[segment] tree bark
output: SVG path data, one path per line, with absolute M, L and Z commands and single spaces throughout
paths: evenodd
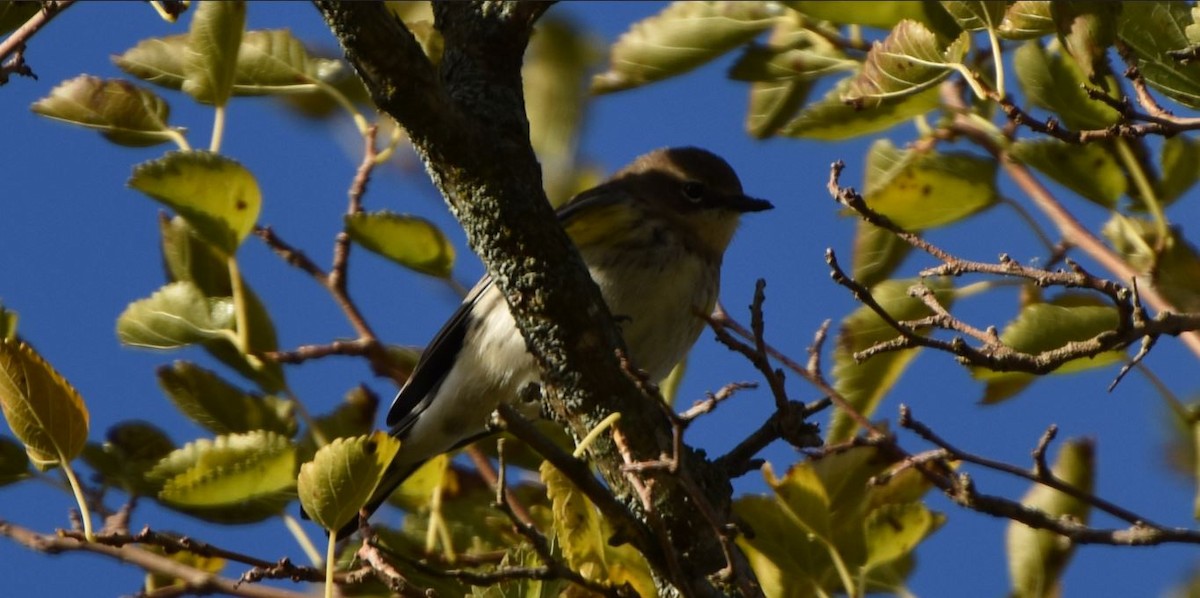
M 516 321 L 540 367 L 549 411 L 579 439 L 614 411 L 623 415 L 616 425 L 635 461 L 654 461 L 673 455 L 672 427 L 661 405 L 654 404 L 622 370 L 616 355 L 623 342 L 594 282 L 556 218 L 543 190 L 540 167 L 530 144 L 521 80 L 522 57 L 534 24 L 550 3 L 518 2 L 447 2 L 434 4 L 435 26 L 444 37 L 444 57 L 435 68 L 411 32 L 380 3 L 317 1 L 317 5 L 378 106 L 404 126 L 433 180 L 507 300 Z M 699 453 L 684 446 L 678 473 L 656 470 L 641 474 L 651 491 L 649 510 L 632 487 L 612 434 L 606 434 L 588 450 L 606 482 L 642 525 L 621 539 L 635 543 L 656 570 L 664 595 L 706 596 L 744 593 L 759 594 L 745 557 L 722 535 L 731 516 L 731 488 L 728 478 Z M 704 500 L 721 525 L 712 524 L 695 502 Z

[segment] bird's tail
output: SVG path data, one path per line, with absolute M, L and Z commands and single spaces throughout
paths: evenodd
M 356 517 L 336 532 L 338 540 L 344 539 L 359 529 L 362 512 L 367 517 L 371 516 L 388 498 L 397 488 L 402 483 L 429 459 L 423 459 L 414 463 L 398 458 L 389 465 L 383 478 L 368 502 L 360 510 L 360 517 Z

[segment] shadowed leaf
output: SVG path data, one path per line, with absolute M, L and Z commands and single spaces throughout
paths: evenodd
M 216 2 L 201 2 L 194 11 L 188 35 L 187 51 L 183 56 L 182 67 L 185 78 L 181 89 L 200 102 L 222 106 L 226 103 L 231 93 L 246 16 L 246 3 L 241 0 Z
M 78 456 L 86 443 L 89 424 L 89 414 L 79 393 L 30 346 L 16 339 L 1 339 L 0 344 L 0 407 L 11 430 L 24 445 L 29 458 L 37 469 L 44 471 Z
M 178 131 L 168 126 L 169 110 L 167 103 L 152 92 L 122 80 L 104 80 L 86 74 L 62 83 L 51 91 L 50 95 L 35 102 L 31 108 L 33 112 L 49 118 L 97 130 L 107 139 L 120 145 L 135 147 L 148 147 L 171 141 Z
M 185 361 L 177 361 L 169 367 L 160 367 L 157 372 L 160 386 L 176 406 L 189 418 L 217 434 L 242 433 L 257 430 L 271 431 L 289 437 L 296 433 L 295 404 L 291 401 L 271 396 L 259 396 L 246 393 L 226 382 L 212 372 Z

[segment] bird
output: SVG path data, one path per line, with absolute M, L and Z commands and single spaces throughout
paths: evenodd
M 656 149 L 639 157 L 604 182 L 573 197 L 557 211 L 558 220 L 579 252 L 620 329 L 631 362 L 653 382 L 662 381 L 690 350 L 706 324 L 699 314 L 711 313 L 717 301 L 722 260 L 738 226 L 741 214 L 772 209 L 772 203 L 746 195 L 734 169 L 716 154 L 693 146 Z M 501 401 L 517 404 L 518 393 L 528 384 L 539 381 L 538 369 L 498 287 L 485 275 L 428 345 L 389 409 L 386 421 L 390 434 L 401 440 L 401 447 L 364 509 L 372 514 L 405 479 L 430 458 L 459 448 L 489 434 L 489 420 Z M 358 528 L 355 520 L 338 532 L 342 538 Z

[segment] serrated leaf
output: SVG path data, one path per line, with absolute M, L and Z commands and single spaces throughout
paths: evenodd
M 187 416 L 207 429 L 218 434 L 242 433 L 257 430 L 273 431 L 287 437 L 293 436 L 296 432 L 295 405 L 292 401 L 271 396 L 259 396 L 246 393 L 223 380 L 213 372 L 186 361 L 176 361 L 169 367 L 160 367 L 157 372 L 160 386 L 176 406 Z
M 30 468 L 30 462 L 23 445 L 5 436 L 0 436 L 0 487 L 18 482 L 31 476 Z
M 729 71 L 730 79 L 751 82 L 746 125 L 749 133 L 755 138 L 764 138 L 772 135 L 791 118 L 805 101 L 814 81 L 828 74 L 858 69 L 858 62 L 850 59 L 839 49 L 825 38 L 808 29 L 797 18 L 780 19 L 773 29 L 766 45 L 748 45 Z
M 877 343 L 895 338 L 900 335 L 868 307 L 861 306 L 843 320 L 834 353 L 834 365 L 831 373 L 834 380 L 834 388 L 865 416 L 870 417 L 882 399 L 898 380 L 920 349 L 910 349 L 879 354 L 862 363 L 854 362 L 853 354 Z M 894 318 L 901 321 L 922 318 L 932 313 L 919 299 L 908 296 L 908 289 L 919 280 L 887 280 L 871 288 L 872 297 Z M 851 437 L 858 425 L 839 411 L 834 413 L 825 442 L 832 444 Z M 934 291 L 941 304 L 949 308 L 953 302 L 952 283 L 943 279 L 919 281 Z
M 941 42 L 933 32 L 922 23 L 906 19 L 897 25 L 884 40 L 874 42 L 864 62 L 862 69 L 851 81 L 841 99 L 857 106 L 874 106 L 885 100 L 914 95 L 934 86 L 951 73 L 955 65 L 961 64 L 969 48 L 970 35 L 965 32 L 948 45 Z
M 182 65 L 185 78 L 182 84 L 182 90 L 200 102 L 221 106 L 225 105 L 231 94 L 246 17 L 246 3 L 241 0 L 216 2 L 201 2 L 194 12 L 188 34 L 187 51 L 184 55 Z
M 20 340 L 4 339 L 0 341 L 0 407 L 11 430 L 24 445 L 29 458 L 37 469 L 44 471 L 78 456 L 86 443 L 89 423 L 89 414 L 79 393 L 30 346 Z
M 312 461 L 304 464 L 300 470 L 297 487 L 304 510 L 310 517 L 328 530 L 338 530 L 358 516 L 358 511 L 369 499 L 382 479 L 387 468 L 400 448 L 401 442 L 380 430 L 370 435 L 338 439 L 320 449 Z
M 119 145 L 135 147 L 148 147 L 171 141 L 178 131 L 168 126 L 169 110 L 167 103 L 152 92 L 122 80 L 104 80 L 86 74 L 63 82 L 52 90 L 48 96 L 37 101 L 31 107 L 32 111 L 48 118 L 97 130 L 107 139 Z
M 368 434 L 372 431 L 379 403 L 379 397 L 365 387 L 360 385 L 349 390 L 345 395 L 342 402 L 330 412 L 316 417 L 310 422 L 315 429 L 306 430 L 299 440 L 297 449 L 300 462 L 310 462 L 319 447 L 313 435 L 319 435 L 321 444 L 327 443 L 337 438 L 362 436 Z
M 114 63 L 123 71 L 146 81 L 170 89 L 180 90 L 186 78 L 184 64 L 188 50 L 188 41 L 189 37 L 187 33 L 175 35 L 145 39 L 122 54 L 110 56 Z
M 953 17 L 960 27 L 967 31 L 994 30 L 998 28 L 1004 18 L 1006 10 L 1006 2 L 1002 0 L 996 1 L 964 0 L 942 1 L 941 6 Z
M 453 269 L 454 249 L 450 242 L 436 225 L 422 218 L 388 212 L 353 213 L 345 217 L 346 231 L 353 240 L 365 248 L 410 269 L 439 278 L 447 278 Z
M 942 153 L 898 149 L 887 139 L 879 139 L 872 146 L 867 159 L 864 196 L 868 205 L 906 231 L 920 231 L 954 223 L 991 206 L 999 200 L 995 179 L 997 161 L 963 153 Z
M 1012 40 L 1022 40 L 1036 38 L 1056 32 L 1056 26 L 1051 12 L 1052 2 L 1047 1 L 1020 0 L 1009 5 L 997 31 L 999 37 Z
M 1018 140 L 1009 147 L 1009 154 L 1018 160 L 1036 169 L 1082 197 L 1109 209 L 1115 209 L 1120 198 L 1126 193 L 1128 182 L 1122 169 L 1113 154 L 1109 143 L 1097 142 L 1075 145 L 1055 139 Z
M 857 220 L 853 249 L 852 274 L 855 279 L 868 288 L 885 280 L 893 274 L 912 249 L 912 245 L 902 240 L 893 233 L 862 220 Z
M 16 331 L 19 318 L 17 313 L 7 309 L 0 305 L 0 340 L 9 339 L 14 339 L 16 335 Z
M 242 523 L 258 521 L 277 515 L 295 495 L 295 450 L 287 438 L 270 432 L 256 431 L 251 433 L 220 436 L 212 440 L 200 439 L 168 454 L 147 474 L 148 478 L 162 483 L 158 498 L 163 504 L 205 520 L 223 523 Z
M 1136 9 L 1122 11 L 1118 21 L 1118 36 L 1132 49 L 1138 68 L 1149 85 L 1178 102 L 1191 108 L 1200 108 L 1200 61 L 1184 62 L 1174 58 L 1166 53 L 1188 48 L 1191 44 L 1186 32 L 1188 26 L 1193 24 L 1188 4 L 1179 2 L 1139 2 Z
M 1014 521 L 1009 523 L 1006 535 L 1006 543 L 1013 596 L 1020 598 L 1039 598 L 1059 595 L 1058 580 L 1072 556 L 1074 546 L 1070 539 L 1046 530 L 1037 530 Z M 1072 440 L 1064 443 L 1051 469 L 1054 475 L 1085 494 L 1091 494 L 1094 483 L 1094 444 L 1089 440 Z M 1020 502 L 1024 506 L 1042 511 L 1051 516 L 1069 517 L 1086 526 L 1090 512 L 1090 504 L 1040 484 L 1035 484 Z
M 597 94 L 625 90 L 687 72 L 749 41 L 772 26 L 779 12 L 768 2 L 754 1 L 750 2 L 673 2 L 658 14 L 636 23 L 612 45 L 609 70 L 593 77 L 591 91 Z
M 1031 104 L 1050 111 L 1067 126 L 1074 129 L 1097 129 L 1107 127 L 1121 120 L 1121 115 L 1114 109 L 1096 100 L 1089 98 L 1083 88 L 1087 81 L 1077 65 L 1072 61 L 1063 57 L 1060 53 L 1047 51 L 1037 40 L 1031 40 L 1018 48 L 1014 55 L 1014 70 L 1023 91 Z
M 884 131 L 896 125 L 927 113 L 941 105 L 937 88 L 931 88 L 914 95 L 885 100 L 872 106 L 856 106 L 843 101 L 843 95 L 848 91 L 854 76 L 843 79 L 823 98 L 804 107 L 798 115 L 780 129 L 779 134 L 785 136 L 831 141 L 838 141 Z
M 206 298 L 192 282 L 175 282 L 162 287 L 148 298 L 131 303 L 118 318 L 117 325 L 118 338 L 123 344 L 149 348 L 170 349 L 210 340 L 230 339 L 234 328 L 234 308 L 231 298 Z
M 865 520 L 865 528 L 867 555 L 864 567 L 868 571 L 912 553 L 916 546 L 936 530 L 944 520 L 945 516 L 934 513 L 922 504 L 915 503 L 892 504 L 886 505 L 872 511 Z
M 143 163 L 135 167 L 129 186 L 172 208 L 185 218 L 201 237 L 231 256 L 240 243 L 253 228 L 261 208 L 262 196 L 254 176 L 240 164 L 226 157 L 202 151 L 169 152 L 163 158 Z
M 1059 348 L 1070 342 L 1084 340 L 1116 327 L 1118 318 L 1115 308 L 1092 296 L 1074 293 L 1065 293 L 1046 303 L 1032 303 L 1024 306 L 1018 316 L 1004 328 L 1000 335 L 1001 341 L 1016 350 L 1032 354 Z M 1037 379 L 1036 375 L 1020 372 L 998 372 L 982 368 L 971 368 L 972 377 L 987 383 L 982 403 L 993 404 L 1012 397 Z M 1093 357 L 1073 360 L 1054 371 L 1055 374 L 1065 374 L 1108 366 L 1124 359 L 1124 351 L 1109 351 Z
M 120 487 L 132 494 L 156 496 L 161 487 L 161 482 L 147 479 L 147 473 L 164 457 L 177 448 L 166 433 L 153 424 L 142 421 L 132 420 L 122 422 L 110 427 L 106 435 L 106 441 L 102 444 L 88 443 L 83 452 L 83 458 L 97 473 L 105 484 Z

